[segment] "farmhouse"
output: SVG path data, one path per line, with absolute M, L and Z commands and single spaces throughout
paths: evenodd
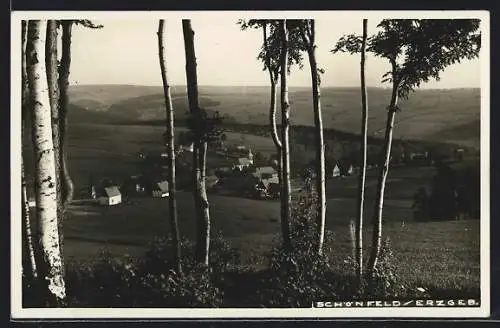
M 332 177 L 339 177 L 341 175 L 339 166 L 337 163 L 332 170 Z
M 269 191 L 271 185 L 274 184 L 279 185 L 279 181 L 277 176 L 273 176 L 269 177 L 261 178 L 258 182 L 256 186 L 257 189 L 264 189 L 267 191 Z
M 264 166 L 262 167 L 256 167 L 255 170 L 252 174 L 255 178 L 261 179 L 265 177 L 263 176 L 268 176 L 273 177 L 278 175 L 277 171 L 271 166 Z
M 151 188 L 151 195 L 155 198 L 161 198 L 168 197 L 169 195 L 168 189 L 169 185 L 167 181 L 161 181 L 153 184 Z
M 252 163 L 254 162 L 247 158 L 238 158 L 237 161 L 237 163 L 233 165 L 233 168 L 238 169 L 241 171 L 245 168 L 246 168 L 252 165 Z
M 354 170 L 353 165 L 349 163 L 345 160 L 339 160 L 334 166 L 331 172 L 332 172 L 332 177 L 347 176 L 352 175 Z
M 101 195 L 98 199 L 98 203 L 102 205 L 106 205 L 110 206 L 120 204 L 122 201 L 122 196 L 120 191 L 118 187 L 116 186 L 111 186 L 107 187 L 104 187 Z

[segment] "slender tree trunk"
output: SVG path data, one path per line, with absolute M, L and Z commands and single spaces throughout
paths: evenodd
M 279 24 L 281 32 L 282 42 L 281 56 L 280 60 L 281 64 L 281 99 L 282 121 L 282 165 L 283 186 L 282 188 L 283 192 L 281 196 L 284 202 L 283 207 L 282 219 L 285 223 L 290 221 L 291 203 L 291 199 L 290 170 L 289 138 L 290 120 L 290 107 L 288 95 L 287 78 L 288 38 L 288 34 L 286 26 L 286 20 L 281 20 Z
M 194 131 L 195 137 L 193 156 L 194 194 L 195 206 L 197 213 L 197 232 L 196 245 L 198 261 L 208 266 L 209 262 L 210 228 L 210 224 L 209 205 L 206 190 L 205 177 L 206 163 L 207 143 L 201 131 Z M 188 93 L 188 100 L 191 113 L 196 120 L 202 120 L 201 110 L 199 106 L 196 59 L 194 44 L 194 32 L 192 28 L 190 20 L 183 19 L 182 21 L 186 61 L 186 73 Z
M 36 279 L 38 274 L 37 270 L 36 259 L 33 246 L 32 233 L 30 217 L 30 210 L 29 201 L 27 195 L 27 191 L 26 178 L 24 170 L 24 156 L 22 156 L 21 168 L 22 192 L 22 214 L 23 248 L 24 252 L 23 257 L 23 270 L 30 280 Z M 21 52 L 22 60 L 22 113 L 21 140 L 24 140 L 25 127 L 25 118 L 28 113 L 28 92 L 26 64 L 27 23 L 28 22 L 23 20 L 22 23 L 22 54 Z
M 22 169 L 22 204 L 23 202 L 22 211 L 23 219 L 22 223 L 23 235 L 23 247 L 24 251 L 23 258 L 23 270 L 28 278 L 32 281 L 37 278 L 38 274 L 37 269 L 35 254 L 33 246 L 32 232 L 30 218 L 30 208 L 26 190 L 26 183 L 24 171 L 24 164 L 22 161 L 21 165 Z
M 61 158 L 60 135 L 59 104 L 58 70 L 57 41 L 58 33 L 56 20 L 47 20 L 47 33 L 45 49 L 46 55 L 45 59 L 46 61 L 48 87 L 49 89 L 49 99 L 51 111 L 52 132 L 52 136 L 54 148 L 54 153 L 56 169 L 56 191 L 58 216 L 59 238 L 59 245 L 61 250 L 61 254 L 64 264 L 64 243 L 63 222 L 64 214 L 61 193 Z M 63 277 L 66 269 L 63 266 Z
M 316 158 L 316 170 L 317 172 L 316 187 L 318 195 L 317 212 L 317 228 L 318 238 L 317 253 L 321 255 L 323 252 L 325 230 L 326 208 L 325 174 L 325 167 L 324 144 L 323 132 L 322 115 L 320 97 L 320 82 L 318 74 L 318 70 L 315 51 L 316 47 L 315 42 L 315 25 L 314 20 L 311 20 L 310 42 L 308 52 L 311 71 L 312 83 L 313 104 L 315 128 Z
M 283 171 L 283 157 L 282 144 L 279 137 L 276 121 L 276 106 L 277 84 L 275 80 L 271 84 L 271 96 L 270 119 L 270 123 L 272 132 L 273 140 L 275 144 L 277 153 L 277 159 L 278 183 L 280 187 L 280 200 L 281 230 L 283 241 L 283 247 L 288 250 L 291 249 L 290 225 L 289 221 L 287 217 L 283 215 L 285 212 L 285 199 L 283 196 L 284 192 L 283 191 L 284 184 Z
M 47 305 L 52 306 L 63 305 L 66 295 L 65 284 L 63 277 L 63 265 L 59 245 L 56 190 L 55 179 L 56 172 L 51 127 L 51 115 L 45 65 L 45 52 L 44 54 L 47 21 L 34 20 L 29 22 L 28 28 L 27 55 L 27 71 L 32 107 L 32 130 L 36 159 L 35 169 L 36 173 L 35 189 L 36 193 L 36 206 L 40 243 L 43 260 L 40 269 L 40 276 L 46 286 L 46 297 Z
M 202 220 L 200 221 L 201 229 L 205 233 L 200 235 L 199 245 L 200 253 L 200 263 L 202 259 L 204 264 L 207 266 L 209 265 L 210 241 L 210 233 L 211 227 L 210 220 L 209 205 L 206 188 L 206 164 L 207 150 L 208 146 L 207 142 L 202 142 L 201 145 L 199 157 L 200 163 L 200 176 L 199 185 L 200 199 L 200 203 L 202 207 Z
M 361 128 L 360 153 L 361 157 L 360 162 L 360 169 L 358 186 L 357 209 L 355 254 L 357 266 L 357 278 L 360 285 L 361 285 L 363 272 L 363 221 L 364 199 L 366 175 L 367 153 L 368 114 L 367 95 L 367 91 L 365 77 L 366 44 L 367 38 L 367 19 L 363 19 L 363 36 L 361 52 L 360 74 L 361 84 L 362 116 Z
M 394 123 L 396 112 L 396 108 L 398 101 L 398 90 L 399 84 L 395 75 L 395 63 L 393 63 L 393 87 L 390 104 L 388 109 L 383 150 L 384 158 L 380 171 L 377 186 L 376 201 L 374 210 L 373 223 L 372 248 L 368 265 L 368 269 L 369 279 L 372 279 L 377 264 L 381 249 L 382 243 L 383 206 L 385 186 L 389 169 L 391 148 L 392 144 Z
M 267 23 L 263 27 L 263 42 L 266 52 L 266 56 L 265 60 L 269 75 L 271 87 L 271 93 L 269 119 L 272 138 L 275 145 L 278 157 L 278 181 L 281 191 L 280 202 L 281 229 L 283 241 L 283 246 L 286 250 L 291 248 L 290 229 L 288 220 L 283 215 L 285 202 L 284 204 L 283 191 L 283 182 L 282 169 L 283 165 L 282 150 L 282 144 L 280 140 L 276 122 L 276 107 L 278 74 L 275 74 L 271 66 L 270 51 L 267 40 Z
M 163 84 L 166 110 L 167 147 L 168 148 L 169 160 L 168 180 L 169 186 L 169 213 L 171 230 L 174 246 L 174 261 L 178 272 L 182 274 L 181 252 L 180 237 L 176 201 L 176 187 L 175 164 L 174 113 L 167 71 L 167 64 L 165 52 L 165 32 L 166 28 L 164 19 L 159 21 L 158 35 L 159 59 Z
M 60 137 L 59 145 L 60 149 L 60 157 L 61 161 L 60 166 L 60 174 L 62 182 L 61 189 L 61 196 L 64 210 L 71 201 L 72 201 L 74 192 L 74 186 L 69 171 L 67 160 L 66 141 L 68 120 L 67 116 L 69 99 L 68 94 L 70 69 L 71 63 L 71 46 L 72 30 L 73 20 L 61 20 L 62 30 L 62 47 L 61 62 L 59 68 L 59 78 L 58 82 L 60 95 L 59 100 L 59 107 L 60 113 L 59 117 L 60 123 L 60 129 L 59 133 Z

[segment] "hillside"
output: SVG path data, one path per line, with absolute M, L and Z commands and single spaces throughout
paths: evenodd
M 411 95 L 409 99 L 401 102 L 401 110 L 396 120 L 395 138 L 458 142 L 471 146 L 479 145 L 480 89 L 447 89 L 445 90 L 420 90 Z M 85 85 L 70 87 L 70 100 L 73 107 L 70 116 L 70 121 L 112 123 L 136 123 L 163 120 L 165 116 L 162 87 L 119 85 Z M 244 124 L 267 124 L 268 116 L 269 89 L 265 87 L 200 87 L 200 104 L 211 111 L 218 111 L 236 122 Z M 361 118 L 359 92 L 359 88 L 322 88 L 323 123 L 326 128 L 339 130 L 358 134 Z M 370 114 L 369 119 L 369 133 L 373 136 L 381 136 L 385 126 L 386 108 L 390 95 L 388 89 L 370 88 L 368 92 Z M 313 125 L 313 114 L 311 108 L 311 94 L 309 88 L 290 88 L 290 97 L 292 108 L 292 124 L 309 126 Z M 177 85 L 172 91 L 174 106 L 177 114 L 176 119 L 181 120 L 188 110 L 185 87 Z

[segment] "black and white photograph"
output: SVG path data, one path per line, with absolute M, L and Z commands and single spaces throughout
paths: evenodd
M 489 123 L 489 13 L 485 11 L 352 11 L 42 12 L 14 11 L 11 15 L 11 314 L 13 319 L 144 318 L 328 318 L 367 317 L 485 317 L 489 315 L 490 282 L 489 271 Z

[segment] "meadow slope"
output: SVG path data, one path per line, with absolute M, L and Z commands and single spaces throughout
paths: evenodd
M 433 141 L 448 141 L 474 147 L 479 147 L 480 103 L 480 89 L 444 89 L 442 90 L 419 90 L 412 94 L 407 101 L 401 101 L 401 110 L 396 119 L 395 138 L 414 139 Z M 76 122 L 137 123 L 164 119 L 165 115 L 162 91 L 161 87 L 108 85 L 85 85 L 70 87 L 70 100 L 73 107 L 70 113 L 70 120 Z M 242 124 L 268 124 L 268 115 L 269 89 L 265 87 L 211 87 L 201 86 L 200 91 L 200 101 L 202 106 L 213 111 L 218 111 L 233 121 Z M 358 134 L 361 119 L 359 88 L 322 88 L 323 127 Z M 388 89 L 370 88 L 368 92 L 369 104 L 369 132 L 371 136 L 382 137 L 386 116 L 386 108 L 390 95 Z M 292 125 L 313 126 L 313 118 L 311 94 L 309 88 L 290 88 L 290 96 L 292 107 Z M 187 112 L 187 101 L 184 86 L 176 86 L 172 91 L 177 120 L 181 120 Z

